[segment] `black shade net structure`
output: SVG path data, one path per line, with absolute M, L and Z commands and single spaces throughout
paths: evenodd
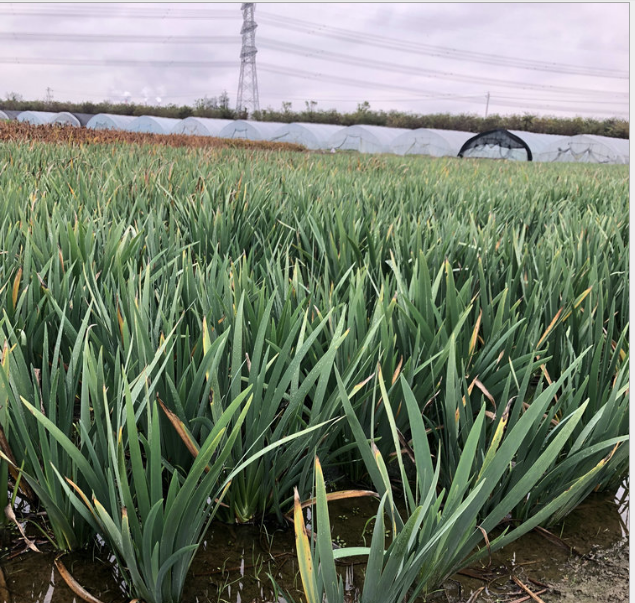
M 513 151 L 526 151 L 526 161 L 532 161 L 533 158 L 531 150 L 526 142 L 516 135 L 504 129 L 496 129 L 478 134 L 467 140 L 462 146 L 458 154 L 459 157 L 468 157 L 505 158 L 509 158 Z

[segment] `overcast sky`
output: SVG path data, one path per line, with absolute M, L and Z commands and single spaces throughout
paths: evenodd
M 415 112 L 485 113 L 486 93 L 490 92 L 489 113 L 525 113 L 598 117 L 628 117 L 629 3 L 475 3 L 381 4 L 256 3 L 258 77 L 261 108 L 280 108 L 282 101 L 292 102 L 293 109 L 303 109 L 305 100 L 316 100 L 318 108 L 353 111 L 359 102 L 369 101 L 372 108 Z M 13 4 L 0 4 L 0 97 L 14 91 L 27 99 L 44 99 L 50 87 L 54 99 L 74 101 L 130 98 L 133 102 L 192 104 L 196 98 L 217 96 L 225 89 L 235 106 L 240 64 L 242 14 L 239 3 L 189 4 Z M 173 43 L 181 37 L 212 37 L 213 44 Z M 202 66 L 164 65 L 169 61 L 207 63 Z M 104 61 L 137 61 L 141 64 L 98 64 Z M 39 38 L 34 34 L 58 35 L 61 41 Z M 94 61 L 93 65 L 75 65 L 71 62 Z

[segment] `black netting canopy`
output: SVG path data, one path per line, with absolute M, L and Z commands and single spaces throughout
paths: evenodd
M 458 157 L 484 157 L 495 158 L 490 149 L 498 149 L 497 155 L 502 158 L 507 158 L 514 151 L 524 150 L 527 155 L 527 161 L 532 161 L 532 153 L 527 143 L 514 134 L 504 129 L 497 129 L 478 134 L 465 142 L 458 153 Z M 507 150 L 507 154 L 502 150 Z
M 1 111 L 5 114 L 6 114 L 9 120 L 16 120 L 18 116 L 22 111 L 14 110 L 2 109 L 0 108 Z

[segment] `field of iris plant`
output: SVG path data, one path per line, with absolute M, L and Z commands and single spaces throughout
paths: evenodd
M 360 602 L 397 603 L 424 594 L 457 570 L 535 528 L 557 522 L 593 491 L 615 485 L 628 470 L 628 167 L 330 155 L 235 149 L 196 149 L 127 145 L 53 145 L 5 141 L 0 146 L 0 338 L 0 495 L 19 517 L 24 505 L 42 511 L 38 527 L 60 551 L 73 551 L 103 540 L 115 556 L 128 596 L 149 603 L 179 603 L 194 554 L 211 521 L 246 523 L 293 518 L 305 603 L 339 603 L 345 599 L 335 560 L 361 555 L 368 563 Z M 375 491 L 380 506 L 367 548 L 331 546 L 328 500 L 356 496 L 360 490 Z M 305 528 L 305 508 L 313 506 L 312 526 Z

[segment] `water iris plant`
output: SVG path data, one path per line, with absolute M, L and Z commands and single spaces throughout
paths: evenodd
M 595 489 L 613 485 L 628 469 L 628 171 L 622 166 L 524 164 L 223 149 L 23 144 L 3 143 L 0 158 L 0 234 L 3 256 L 0 265 L 0 477 L 5 498 L 18 485 L 21 498 L 43 511 L 40 528 L 61 552 L 80 549 L 100 538 L 115 556 L 129 596 L 151 603 L 178 602 L 194 555 L 212 519 L 243 523 L 294 515 L 299 567 L 308 603 L 338 603 L 344 595 L 334 560 L 352 555 L 365 557 L 368 565 L 361 601 L 400 601 L 435 588 L 452 573 L 537 526 L 557 522 Z M 332 550 L 329 524 L 326 474 L 377 492 L 379 506 L 370 547 Z M 307 533 L 300 503 L 315 498 L 315 533 Z

